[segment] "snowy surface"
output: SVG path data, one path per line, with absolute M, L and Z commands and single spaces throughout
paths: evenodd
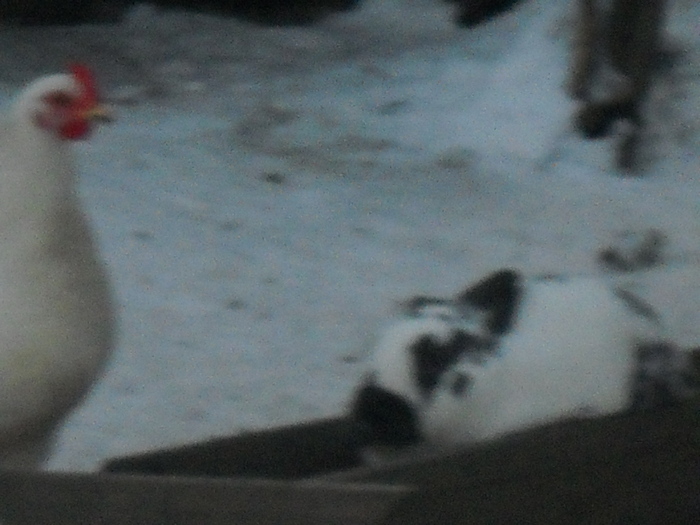
M 683 344 L 700 344 L 698 297 L 700 290 L 700 7 L 690 0 L 676 0 L 667 22 L 668 44 L 677 61 L 656 83 L 649 104 L 643 177 L 623 177 L 612 166 L 614 140 L 584 141 L 570 128 L 574 105 L 564 92 L 571 21 L 566 3 L 556 0 L 526 1 L 512 12 L 470 31 L 453 26 L 449 4 L 436 0 L 365 0 L 360 11 L 338 14 L 311 28 L 264 28 L 234 20 L 140 6 L 119 26 L 70 28 L 4 28 L 0 34 L 0 96 L 4 102 L 26 82 L 77 58 L 94 66 L 120 120 L 76 148 L 83 176 L 80 188 L 110 268 L 121 310 L 121 340 L 105 376 L 64 428 L 50 468 L 88 471 L 110 456 L 340 413 L 366 366 L 369 340 L 398 300 L 414 294 L 448 295 L 495 268 L 512 265 L 529 273 L 595 274 L 631 282 L 665 315 L 671 337 Z M 663 266 L 618 276 L 599 269 L 594 254 L 622 232 L 657 228 L 669 238 Z

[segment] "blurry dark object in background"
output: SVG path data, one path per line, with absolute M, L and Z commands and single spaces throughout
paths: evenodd
M 459 5 L 456 19 L 456 23 L 461 26 L 470 27 L 490 19 L 515 6 L 521 0 L 446 0 Z
M 306 25 L 319 21 L 324 17 L 335 12 L 347 11 L 360 5 L 360 0 L 206 0 L 202 1 L 192 0 L 153 0 L 155 4 L 162 6 L 188 8 L 206 12 L 236 17 L 263 25 L 279 26 L 294 25 Z
M 209 13 L 236 17 L 264 25 L 303 25 L 313 23 L 332 13 L 349 10 L 359 5 L 360 0 L 174 0 L 152 0 L 154 4 L 164 7 L 184 8 Z M 140 3 L 136 0 L 0 0 L 0 23 L 8 23 L 24 25 L 68 25 L 88 23 L 105 23 L 118 21 L 127 7 Z
M 569 95 L 581 102 L 573 117 L 575 126 L 586 138 L 600 138 L 615 131 L 619 138 L 615 155 L 617 168 L 628 174 L 638 173 L 645 129 L 644 114 L 650 88 L 653 80 L 662 74 L 668 74 L 672 64 L 663 64 L 673 56 L 664 51 L 664 34 L 668 0 L 612 0 L 606 4 L 590 0 L 577 0 L 574 22 L 568 86 Z
M 361 0 L 157 0 L 149 2 L 162 7 L 190 9 L 195 11 L 234 17 L 262 25 L 273 26 L 304 25 L 312 24 L 334 13 L 348 11 L 361 5 Z M 67 25 L 89 23 L 106 23 L 118 21 L 127 7 L 137 4 L 137 0 L 0 0 L 0 23 L 9 23 L 25 25 Z M 456 23 L 461 26 L 469 27 L 491 19 L 517 4 L 521 0 L 445 0 L 457 5 Z
M 66 25 L 86 23 L 107 23 L 117 21 L 127 5 L 136 3 L 130 0 L 0 0 L 0 23 L 6 23 L 28 25 Z

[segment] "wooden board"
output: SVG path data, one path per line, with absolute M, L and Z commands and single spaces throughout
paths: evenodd
M 409 492 L 406 488 L 366 484 L 294 483 L 259 480 L 243 480 L 99 474 L 75 474 L 12 472 L 0 472 L 0 522 L 4 525 L 375 525 L 397 501 Z
M 297 427 L 278 429 L 208 443 L 117 461 L 116 465 L 142 468 L 147 465 L 195 471 L 203 465 L 212 465 L 212 454 L 234 460 L 225 468 L 230 473 L 282 475 L 333 483 L 366 483 L 421 488 L 396 504 L 382 525 L 446 525 L 508 523 L 563 524 L 613 524 L 700 523 L 700 403 L 694 402 L 680 407 L 588 420 L 562 422 L 469 449 L 386 463 L 381 468 L 359 466 L 358 452 L 343 436 L 344 423 L 340 419 L 308 423 Z M 242 451 L 265 455 L 266 467 L 250 469 L 250 458 L 239 461 L 237 454 Z M 288 449 L 296 450 L 302 457 L 298 468 L 286 463 L 281 471 L 275 471 L 277 461 L 286 459 Z M 313 461 L 303 458 L 311 450 Z
M 560 424 L 513 437 L 491 445 L 436 458 L 365 472 L 341 473 L 326 479 L 404 484 L 415 483 L 422 489 L 396 506 L 382 525 L 535 524 L 549 525 L 588 524 L 650 525 L 700 523 L 700 405 L 692 405 L 650 413 Z
M 104 467 L 105 471 L 115 473 L 163 474 L 185 476 L 240 477 L 285 480 L 298 479 L 325 473 L 331 473 L 359 466 L 358 451 L 356 445 L 350 441 L 346 421 L 340 417 L 307 422 L 216 439 L 200 443 L 118 458 L 108 462 Z
M 585 524 L 700 524 L 700 402 L 679 407 L 591 420 L 562 422 L 473 448 L 392 462 L 373 468 L 359 465 L 357 447 L 347 438 L 346 423 L 340 418 L 309 422 L 117 459 L 105 465 L 112 473 L 90 474 L 62 474 L 0 473 L 0 518 L 4 524 L 103 524 L 246 525 L 250 524 L 361 525 Z

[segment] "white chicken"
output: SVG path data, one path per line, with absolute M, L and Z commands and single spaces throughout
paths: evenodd
M 0 468 L 38 468 L 49 454 L 55 433 L 66 415 L 84 396 L 100 373 L 113 346 L 114 315 L 108 278 L 96 251 L 90 228 L 81 210 L 76 192 L 76 176 L 69 141 L 87 138 L 94 120 L 107 118 L 107 113 L 99 103 L 93 75 L 85 66 L 74 65 L 68 73 L 39 78 L 21 92 L 0 127 Z

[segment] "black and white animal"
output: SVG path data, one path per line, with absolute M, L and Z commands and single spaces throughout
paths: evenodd
M 514 270 L 506 269 L 495 272 L 452 299 L 415 298 L 405 303 L 399 319 L 382 332 L 375 349 L 373 367 L 352 399 L 350 419 L 355 438 L 362 447 L 382 446 L 399 447 L 422 443 L 439 448 L 484 441 L 521 429 L 568 417 L 605 415 L 629 409 L 657 406 L 688 395 L 699 387 L 689 370 L 686 355 L 663 338 L 659 319 L 650 307 L 627 291 L 615 289 L 595 278 L 567 278 L 526 279 Z

